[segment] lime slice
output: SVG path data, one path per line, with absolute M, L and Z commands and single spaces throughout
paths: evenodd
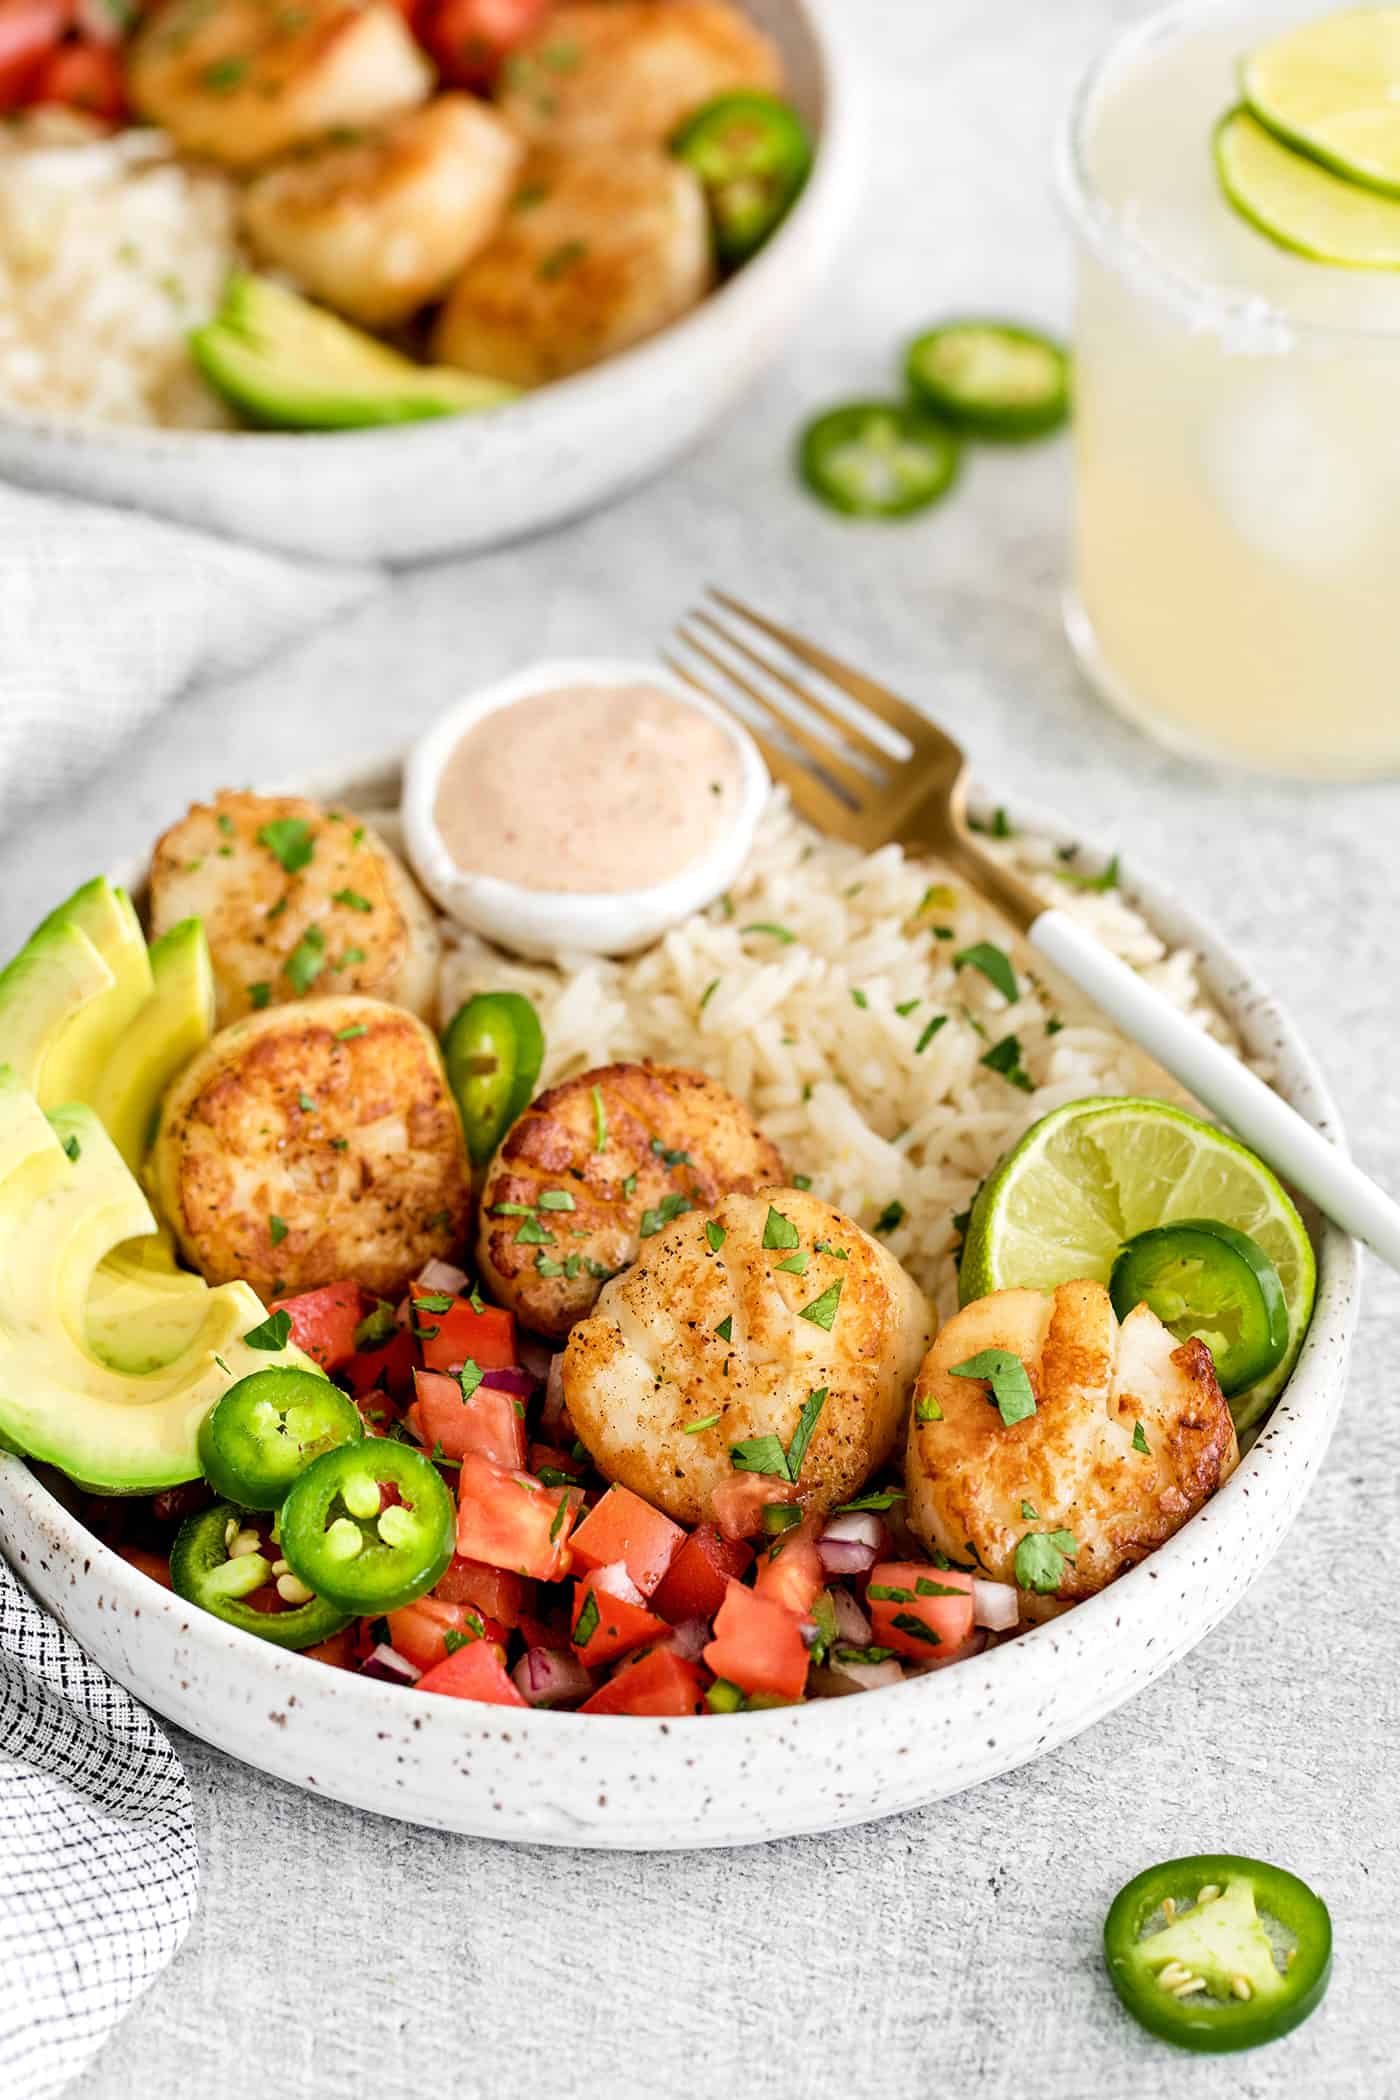
M 1070 1103 L 1037 1122 L 992 1173 L 974 1203 L 961 1264 L 960 1296 L 963 1303 L 1015 1285 L 1048 1290 L 1072 1278 L 1091 1277 L 1106 1283 L 1122 1243 L 1140 1232 L 1176 1219 L 1212 1218 L 1250 1235 L 1271 1259 L 1284 1289 L 1290 1329 L 1288 1349 L 1273 1370 L 1230 1402 L 1238 1429 L 1250 1427 L 1287 1380 L 1306 1332 L 1315 1291 L 1315 1259 L 1303 1221 L 1284 1189 L 1266 1166 L 1236 1140 L 1176 1107 L 1154 1099 L 1096 1098 Z
M 1357 269 L 1400 269 L 1400 201 L 1356 186 L 1283 144 L 1243 107 L 1228 113 L 1215 131 L 1214 148 L 1217 170 L 1226 198 L 1239 213 L 1273 241 L 1312 259 Z
M 1242 66 L 1241 83 L 1245 101 L 1257 117 L 1284 141 L 1350 180 L 1400 196 L 1400 8 L 1345 11 L 1281 34 L 1250 56 Z

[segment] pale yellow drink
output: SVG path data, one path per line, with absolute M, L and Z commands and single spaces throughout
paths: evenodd
M 1238 60 L 1280 29 L 1323 13 L 1315 0 L 1268 5 L 1176 7 L 1118 45 L 1086 83 L 1066 136 L 1063 172 L 1077 231 L 1075 570 L 1067 617 L 1072 640 L 1105 694 L 1167 741 L 1248 766 L 1303 775 L 1360 776 L 1400 771 L 1400 272 L 1363 272 L 1311 262 L 1279 248 L 1236 215 L 1218 189 L 1210 146 L 1215 122 L 1238 97 Z

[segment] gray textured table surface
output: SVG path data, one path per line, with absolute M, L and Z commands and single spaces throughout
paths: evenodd
M 1376 1584 L 1400 1533 L 1400 1418 L 1391 1356 L 1400 1289 L 1375 1272 L 1347 1405 L 1328 1465 L 1285 1549 L 1235 1614 L 1164 1682 L 1053 1758 L 953 1802 L 863 1831 L 737 1853 L 658 1858 L 521 1851 L 416 1831 L 311 1799 L 184 1740 L 206 1857 L 202 1912 L 184 1952 L 77 2087 L 82 2100 L 170 2100 L 203 2090 L 319 2096 L 727 2095 L 759 2085 L 797 2097 L 861 2091 L 1115 2097 L 1170 2078 L 1180 2094 L 1375 2096 L 1399 2092 L 1395 1637 Z M 880 115 L 864 219 L 841 272 L 782 371 L 694 459 L 609 514 L 527 548 L 406 576 L 354 619 L 236 687 L 190 697 L 101 785 L 0 849 L 0 953 L 70 881 L 143 842 L 196 792 L 378 747 L 424 722 L 463 679 L 489 676 L 538 651 L 646 650 L 703 576 L 738 581 L 924 697 L 968 741 L 984 776 L 1057 805 L 1094 834 L 1175 869 L 1184 895 L 1216 918 L 1294 1007 L 1330 1073 L 1363 1163 L 1400 1188 L 1395 914 L 1400 787 L 1306 793 L 1188 771 L 1103 713 L 1070 666 L 1055 617 L 1067 498 L 1064 448 L 974 459 L 956 499 L 907 530 L 844 529 L 794 492 L 785 459 L 792 427 L 808 405 L 885 384 L 892 345 L 927 315 L 980 302 L 1057 320 L 1066 310 L 1069 259 L 1046 181 L 1051 128 L 1083 56 L 1130 8 L 1096 0 L 862 0 Z M 1325 2010 L 1288 2043 L 1233 2063 L 1168 2060 L 1117 2012 L 1096 1953 L 1101 1914 L 1120 1881 L 1154 1858 L 1219 1846 L 1288 1862 L 1327 1894 L 1338 1930 L 1337 1976 Z

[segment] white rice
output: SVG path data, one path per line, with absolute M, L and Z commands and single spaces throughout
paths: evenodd
M 747 1103 L 794 1173 L 810 1176 L 815 1191 L 869 1228 L 896 1203 L 903 1216 L 881 1236 L 947 1314 L 956 1306 L 953 1221 L 988 1171 L 1036 1118 L 1082 1096 L 1147 1093 L 1185 1101 L 1181 1088 L 1005 929 L 988 905 L 953 876 L 890 845 L 868 856 L 824 838 L 794 816 L 780 791 L 765 814 L 751 858 L 727 898 L 686 921 L 643 955 L 618 961 L 578 957 L 550 967 L 510 959 L 474 936 L 450 928 L 443 977 L 444 1017 L 475 990 L 523 990 L 538 1006 L 547 1037 L 546 1083 L 613 1060 L 647 1057 L 704 1071 Z M 1229 1030 L 1206 996 L 1190 951 L 1171 951 L 1117 892 L 1085 892 L 1065 884 L 1050 841 L 1021 836 L 994 848 L 1197 1022 L 1228 1042 Z M 954 958 L 980 941 L 997 945 L 1012 961 L 1019 997 L 1010 1005 L 978 969 Z M 1029 1091 L 981 1062 L 990 1049 L 1014 1034 Z M 777 925 L 793 939 L 749 929 Z M 942 1023 L 919 1050 L 931 1020 Z
M 0 127 L 0 401 L 22 409 L 124 424 L 220 427 L 231 419 L 199 377 L 187 348 L 187 332 L 212 314 L 234 258 L 235 191 L 223 174 L 181 165 L 160 133 L 141 131 L 94 137 L 86 120 L 53 111 Z

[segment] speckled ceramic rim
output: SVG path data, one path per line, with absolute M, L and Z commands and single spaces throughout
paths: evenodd
M 442 1828 L 521 1841 L 612 1848 L 675 1849 L 752 1842 L 855 1824 L 952 1794 L 1045 1754 L 1124 1702 L 1192 1648 L 1236 1603 L 1282 1541 L 1320 1464 L 1340 1408 L 1359 1299 L 1359 1248 L 1335 1227 L 1319 1232 L 1319 1286 L 1313 1322 L 1291 1381 L 1228 1485 L 1173 1539 L 1103 1593 L 1002 1648 L 897 1688 L 729 1719 L 651 1720 L 495 1709 L 413 1696 L 261 1645 L 169 1595 L 96 1540 L 16 1459 L 0 1453 L 0 1545 L 36 1593 L 108 1668 L 169 1718 L 269 1773 L 352 1804 Z M 1283 1011 L 1215 934 L 1123 856 L 1123 889 L 1169 943 L 1195 949 L 1209 985 L 1254 1054 L 1275 1059 L 1282 1091 L 1323 1131 L 1344 1144 L 1337 1112 L 1314 1060 Z M 394 806 L 400 767 L 393 759 L 302 782 L 302 790 L 373 810 Z M 1029 805 L 1008 804 L 1016 825 L 1063 843 L 1080 843 L 1063 823 Z M 139 890 L 143 867 L 123 877 Z
M 861 129 L 860 90 L 843 61 L 841 46 L 851 33 L 842 26 L 837 0 L 799 0 L 797 11 L 810 38 L 818 68 L 822 116 L 812 172 L 799 199 L 762 252 L 711 292 L 693 311 L 650 338 L 600 365 L 532 392 L 503 409 L 467 419 L 485 430 L 501 419 L 547 454 L 551 446 L 566 447 L 577 428 L 588 426 L 598 404 L 672 364 L 683 369 L 704 332 L 742 328 L 749 298 L 789 265 L 789 250 L 803 245 L 816 222 L 829 220 L 837 230 L 846 218 L 850 165 Z M 263 457 L 283 455 L 291 477 L 304 465 L 308 444 L 327 455 L 393 448 L 406 459 L 416 447 L 430 464 L 441 441 L 441 420 L 341 432 L 186 430 L 106 424 L 0 408 L 0 428 L 61 442 L 65 447 L 139 451 L 145 457 L 185 459 L 199 453 L 215 474 L 230 448 L 256 447 Z

